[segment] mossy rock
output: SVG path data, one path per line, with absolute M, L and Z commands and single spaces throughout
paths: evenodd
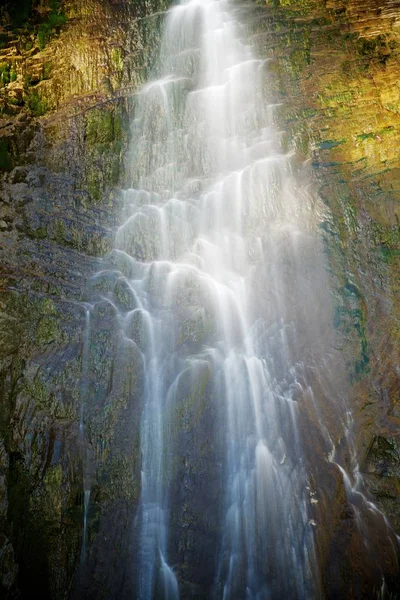
M 376 436 L 373 440 L 366 456 L 364 468 L 367 473 L 374 474 L 383 477 L 398 477 L 400 481 L 400 447 L 395 437 L 388 437 Z
M 116 141 L 121 141 L 123 138 L 123 132 L 122 119 L 120 115 L 116 114 L 114 110 L 107 109 L 103 110 L 97 109 L 87 111 L 86 116 L 86 144 L 90 147 L 96 147 L 102 151 L 106 150 L 106 146 Z
M 121 277 L 117 281 L 114 288 L 114 295 L 117 302 L 121 308 L 125 311 L 130 311 L 138 307 L 138 302 L 135 293 L 125 278 Z

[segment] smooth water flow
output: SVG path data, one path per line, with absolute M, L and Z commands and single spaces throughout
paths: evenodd
M 81 550 L 80 561 L 80 567 L 84 566 L 87 556 L 88 524 L 88 515 L 90 499 L 90 481 L 88 465 L 88 459 L 86 449 L 84 424 L 85 420 L 85 403 L 87 403 L 88 397 L 89 356 L 90 326 L 90 310 L 86 305 L 85 310 L 85 321 L 82 354 L 82 369 L 80 385 L 80 403 L 79 426 L 79 438 L 81 450 L 83 490 L 83 526 Z
M 315 561 L 309 489 L 297 423 L 298 397 L 307 392 L 301 344 L 307 344 L 309 354 L 316 353 L 325 324 L 317 287 L 325 284 L 318 242 L 313 232 L 317 211 L 310 198 L 294 188 L 292 156 L 280 153 L 279 136 L 272 123 L 274 104 L 268 102 L 267 62 L 256 59 L 236 19 L 233 8 L 224 0 L 192 0 L 173 9 L 167 19 L 161 55 L 160 77 L 147 85 L 139 95 L 137 117 L 134 124 L 133 189 L 125 192 L 126 221 L 117 234 L 116 264 L 130 264 L 131 274 L 124 282 L 132 301 L 132 310 L 125 315 L 124 330 L 140 350 L 144 364 L 145 379 L 141 436 L 142 474 L 139 525 L 139 598 L 178 598 L 178 580 L 169 561 L 171 499 L 169 485 L 173 464 L 186 450 L 173 445 L 174 418 L 185 428 L 184 401 L 189 394 L 193 402 L 213 402 L 222 450 L 220 503 L 221 515 L 213 594 L 218 598 L 310 597 L 318 586 L 312 572 Z M 311 292 L 313 279 L 318 293 Z
M 329 529 L 338 508 L 330 509 L 331 498 L 338 502 L 341 481 L 369 558 L 367 569 L 375 568 L 374 543 L 368 542 L 368 525 L 376 516 L 385 537 L 389 530 L 381 514 L 363 493 L 353 448 L 351 416 L 344 400 L 347 381 L 338 365 L 337 340 L 332 328 L 329 283 L 318 225 L 326 217 L 320 203 L 309 193 L 305 168 L 292 153 L 282 151 L 281 136 L 274 123 L 277 106 L 270 90 L 269 61 L 258 59 L 248 31 L 241 24 L 241 10 L 227 0 L 191 0 L 172 9 L 167 15 L 157 73 L 136 98 L 131 159 L 132 188 L 124 191 L 124 222 L 117 231 L 115 248 L 106 259 L 107 266 L 89 282 L 97 297 L 87 314 L 84 340 L 80 434 L 97 440 L 84 457 L 84 520 L 81 562 L 88 572 L 97 565 L 88 527 L 89 503 L 96 504 L 99 491 L 95 486 L 98 473 L 118 486 L 113 473 L 104 473 L 103 464 L 111 456 L 107 440 L 95 438 L 101 417 L 106 420 L 108 431 L 115 431 L 117 454 L 132 471 L 122 482 L 124 501 L 135 514 L 131 537 L 120 556 L 130 562 L 124 577 L 127 593 L 143 600 L 202 597 L 220 600 L 315 599 L 324 597 L 323 571 L 336 576 L 328 558 Z M 96 537 L 97 551 L 107 544 L 112 514 L 105 515 L 105 535 Z M 113 402 L 127 422 L 114 424 Z M 110 538 L 119 545 L 120 535 Z

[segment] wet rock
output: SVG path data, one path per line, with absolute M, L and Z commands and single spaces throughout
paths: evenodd
M 88 300 L 94 292 L 105 293 L 112 292 L 116 284 L 116 281 L 121 278 L 121 273 L 118 271 L 103 271 L 103 272 L 96 274 L 88 280 L 88 286 L 89 289 L 88 294 Z
M 161 17 L 154 17 L 154 29 L 136 18 L 160 9 L 160 3 L 141 8 L 125 1 L 118 6 L 93 0 L 88 3 L 64 3 L 69 22 L 46 38 L 43 49 L 22 23 L 19 38 L 11 37 L 7 48 L 0 47 L 0 62 L 11 54 L 11 71 L 18 79 L 0 88 L 0 196 L 1 261 L 0 364 L 0 596 L 8 597 L 37 595 L 65 599 L 79 557 L 83 523 L 83 471 L 87 462 L 92 483 L 98 476 L 99 494 L 93 496 L 90 533 L 95 540 L 100 516 L 113 501 L 123 490 L 130 503 L 129 515 L 133 514 L 140 479 L 137 435 L 128 436 L 128 428 L 138 431 L 137 414 L 131 404 L 136 397 L 141 360 L 125 349 L 123 356 L 131 361 L 129 372 L 113 355 L 118 344 L 109 333 L 115 322 L 115 309 L 108 303 L 94 306 L 91 318 L 101 328 L 98 337 L 91 338 L 96 349 L 89 348 L 90 366 L 82 376 L 82 352 L 84 347 L 85 307 L 79 303 L 87 298 L 86 282 L 99 268 L 99 258 L 111 250 L 120 197 L 112 188 L 124 177 L 123 155 L 128 143 L 129 129 L 127 125 L 132 106 L 129 95 L 142 78 L 149 56 L 147 50 L 157 46 L 156 32 Z M 88 402 L 83 435 L 79 433 L 82 394 Z M 128 291 L 121 286 L 119 296 L 124 306 L 132 306 Z M 100 295 L 114 289 L 115 279 L 109 290 L 105 281 L 93 292 Z M 113 371 L 119 375 L 121 384 L 113 383 Z M 42 16 L 38 15 L 33 26 L 38 27 Z M 121 371 L 129 373 L 129 380 L 123 379 Z M 151 35 L 153 43 L 142 44 Z M 116 26 L 109 29 L 110 17 Z M 97 419 L 96 402 L 101 408 Z
M 376 436 L 373 441 L 367 454 L 363 467 L 363 471 L 369 474 L 376 475 L 380 477 L 396 477 L 400 478 L 400 447 L 398 441 L 395 437 L 388 437 Z
M 180 311 L 179 327 L 179 331 L 177 335 L 177 347 L 183 345 L 187 350 L 188 346 L 191 349 L 199 348 L 206 336 L 212 329 L 211 321 L 204 308 L 198 307 L 192 307 L 184 310 Z
M 398 441 L 396 437 L 384 437 L 381 435 L 374 437 L 361 468 L 367 488 L 378 506 L 389 520 L 396 532 L 400 530 L 400 519 L 398 509 L 398 492 L 400 485 L 400 451 Z
M 143 353 L 145 352 L 151 342 L 151 336 L 150 325 L 148 317 L 144 311 L 140 309 L 136 309 L 130 314 L 128 316 L 125 328 L 125 335 L 134 342 Z
M 68 22 L 48 39 L 44 48 L 24 29 L 0 50 L 0 62 L 11 54 L 18 80 L 0 89 L 0 131 L 1 206 L 0 347 L 0 595 L 64 598 L 79 560 L 83 520 L 83 471 L 85 462 L 93 486 L 89 514 L 89 558 L 85 572 L 84 597 L 103 598 L 131 596 L 134 568 L 125 562 L 136 531 L 133 520 L 140 491 L 140 387 L 143 365 L 141 353 L 149 335 L 143 314 L 134 310 L 123 333 L 116 327 L 116 309 L 107 301 L 96 303 L 90 315 L 98 332 L 90 334 L 88 365 L 83 365 L 85 309 L 78 303 L 89 300 L 85 281 L 106 264 L 98 260 L 111 249 L 122 198 L 111 187 L 128 179 L 134 169 L 125 153 L 129 140 L 129 120 L 135 112 L 131 95 L 150 70 L 159 40 L 158 29 L 166 3 L 101 2 L 64 2 Z M 399 531 L 399 450 L 395 435 L 398 387 L 396 350 L 399 345 L 398 255 L 399 251 L 398 195 L 399 97 L 399 13 L 396 5 L 377 1 L 267 1 L 254 9 L 261 58 L 270 57 L 269 101 L 280 104 L 273 117 L 287 133 L 282 143 L 313 164 L 314 184 L 328 209 L 323 229 L 337 307 L 335 320 L 352 384 L 346 388 L 356 424 L 357 453 L 366 457 L 361 467 L 373 499 Z M 220 520 L 217 505 L 221 476 L 214 407 L 205 367 L 194 381 L 184 382 L 169 416 L 171 444 L 189 448 L 181 463 L 169 463 L 174 510 L 171 555 L 183 582 L 183 596 L 209 595 L 202 581 L 212 582 L 212 564 Z M 315 421 L 310 420 L 302 433 L 319 503 L 312 506 L 320 562 L 331 597 L 368 598 L 374 567 L 365 554 L 339 471 L 325 462 L 327 453 Z M 176 350 L 198 349 L 209 326 L 208 309 L 198 282 L 186 279 L 174 289 L 182 318 Z M 134 246 L 123 246 L 146 262 L 160 256 L 159 220 L 146 216 L 135 231 Z M 381 554 L 389 556 L 385 569 L 395 591 L 395 571 L 381 521 L 372 525 Z M 142 268 L 123 253 L 111 252 L 109 264 L 130 279 Z M 169 267 L 149 271 L 153 295 L 161 302 Z M 116 291 L 124 313 L 137 307 L 123 279 Z M 94 294 L 109 293 L 115 285 L 116 274 L 94 282 Z M 323 407 L 336 442 L 339 437 L 335 410 Z M 184 246 L 179 239 L 171 241 L 171 255 L 178 254 Z M 203 557 L 196 553 L 196 536 L 208 550 Z M 84 436 L 79 433 L 82 397 Z M 192 492 L 200 487 L 202 492 L 193 503 Z
M 120 277 L 117 281 L 114 288 L 114 294 L 117 301 L 124 311 L 129 311 L 134 309 L 138 307 L 137 299 L 134 292 L 126 279 Z

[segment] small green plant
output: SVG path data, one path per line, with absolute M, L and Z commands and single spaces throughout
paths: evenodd
M 45 63 L 43 66 L 42 75 L 42 80 L 49 79 L 51 75 L 52 67 L 51 63 Z
M 10 63 L 2 63 L 4 64 L 0 64 L 0 84 L 6 85 L 16 80 L 17 78 L 17 73 L 15 70 L 15 66 Z
M 50 13 L 49 18 L 49 25 L 51 29 L 55 29 L 63 25 L 67 20 L 67 18 L 65 14 L 61 12 L 55 12 L 53 8 L 53 12 Z
M 48 23 L 44 23 L 40 24 L 37 39 L 40 50 L 43 50 L 47 43 L 51 33 L 51 29 Z
M 112 50 L 111 57 L 114 68 L 118 71 L 122 71 L 124 66 L 124 60 L 123 62 L 122 52 L 120 48 L 113 48 Z
M 0 81 L 3 85 L 7 85 L 10 81 L 11 75 L 10 77 L 11 68 L 11 64 L 9 63 L 2 63 L 4 64 L 0 64 Z
M 48 104 L 46 100 L 40 97 L 36 90 L 32 90 L 29 94 L 27 101 L 27 105 L 31 113 L 35 116 L 41 116 L 45 114 L 48 110 Z
M 40 24 L 38 30 L 37 39 L 39 47 L 42 51 L 46 45 L 55 31 L 60 27 L 67 21 L 67 17 L 61 10 L 61 4 L 58 0 L 54 0 L 51 4 L 51 11 L 48 16 L 48 20 Z

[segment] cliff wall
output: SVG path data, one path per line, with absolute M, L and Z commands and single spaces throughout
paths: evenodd
M 96 337 L 85 341 L 86 315 L 84 302 L 91 299 L 87 281 L 110 249 L 121 203 L 120 189 L 128 179 L 129 122 L 134 114 L 136 89 L 148 76 L 156 56 L 164 3 L 160 1 L 66 0 L 62 2 L 25 0 L 3 6 L 0 36 L 0 267 L 0 592 L 7 597 L 67 597 L 69 593 L 94 598 L 122 597 L 131 584 L 125 568 L 138 493 L 140 461 L 137 436 L 130 433 L 138 429 L 136 374 L 124 381 L 126 355 L 113 336 L 113 317 L 100 307 L 96 320 Z M 357 460 L 372 495 L 398 532 L 400 527 L 399 356 L 399 269 L 400 251 L 398 146 L 400 134 L 400 2 L 377 0 L 269 0 L 251 7 L 253 34 L 262 57 L 270 58 L 270 90 L 279 106 L 276 120 L 286 132 L 283 143 L 309 165 L 312 185 L 328 208 L 322 227 L 335 299 L 335 324 L 342 338 L 350 386 L 348 399 L 354 413 Z M 342 492 L 337 491 L 337 518 L 327 539 L 322 541 L 328 588 L 335 576 L 337 597 L 361 597 L 355 588 L 350 590 L 346 563 L 354 549 L 349 542 L 353 529 Z M 90 477 L 91 493 L 88 512 L 89 559 L 79 569 L 84 511 L 84 476 Z M 82 439 L 79 428 L 82 394 L 86 395 L 91 426 Z M 329 573 L 330 555 L 342 552 L 341 573 Z M 85 347 L 90 349 L 92 370 L 83 377 Z M 387 571 L 395 587 L 396 566 L 388 564 Z M 90 589 L 85 589 L 85 574 L 91 578 Z

